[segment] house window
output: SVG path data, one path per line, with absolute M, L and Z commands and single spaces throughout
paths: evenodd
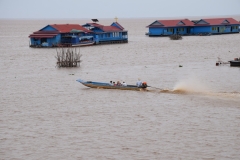
M 217 27 L 212 27 L 212 29 L 213 31 L 217 30 Z
M 177 28 L 178 33 L 179 32 L 183 32 L 184 30 L 184 28 Z
M 168 28 L 168 32 L 173 32 L 173 29 L 172 28 Z

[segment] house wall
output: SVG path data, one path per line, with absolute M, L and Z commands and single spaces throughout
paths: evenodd
M 104 41 L 110 41 L 123 40 L 127 40 L 128 38 L 127 32 L 104 32 L 106 33 L 99 34 L 98 38 L 99 42 Z
M 212 26 L 194 26 L 193 29 L 193 34 L 206 33 L 211 33 L 212 32 L 211 29 Z
M 91 30 L 94 32 L 104 32 L 102 30 L 96 27 Z
M 149 35 L 152 36 L 158 36 L 163 34 L 163 30 L 165 29 L 161 28 L 153 28 L 149 27 Z
M 239 34 L 238 26 L 236 25 L 231 25 L 233 26 L 227 25 L 229 26 L 225 25 L 227 26 L 211 26 L 211 33 L 219 34 L 217 33 L 221 34 L 224 33 L 234 33 L 238 32 Z
M 51 47 L 51 46 L 59 44 L 61 41 L 61 36 L 59 33 L 58 35 L 52 38 L 46 38 L 46 42 L 49 44 L 47 46 Z M 41 45 L 41 39 L 30 38 L 31 44 L 32 45 Z
M 47 38 L 47 42 L 49 47 L 54 46 L 52 45 L 57 45 L 57 44 L 61 43 L 61 36 L 59 33 L 58 35 L 52 38 Z
M 177 33 L 180 34 L 184 35 L 188 34 L 187 32 L 187 28 L 189 27 L 175 27 L 169 28 L 171 27 L 167 28 L 167 27 L 165 28 L 149 28 L 149 35 L 152 36 L 168 35 L 177 34 Z
M 40 45 L 40 39 L 30 38 L 31 45 Z
M 230 33 L 231 31 L 231 26 L 225 26 L 225 31 L 223 32 L 227 33 Z
M 237 33 L 235 32 L 239 33 L 240 28 L 239 30 L 240 25 L 232 25 L 231 28 L 232 31 L 231 32 Z
M 190 27 L 178 27 L 173 29 L 176 31 L 173 33 L 177 34 L 176 33 L 183 35 L 186 35 L 187 33 L 187 29 Z

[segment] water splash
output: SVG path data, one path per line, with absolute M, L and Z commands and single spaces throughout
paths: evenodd
M 169 89 L 168 93 L 170 92 L 177 94 L 192 94 L 205 96 L 219 98 L 232 98 L 237 99 L 235 98 L 240 98 L 240 92 L 217 92 L 215 91 L 205 83 L 199 79 L 194 78 L 190 78 L 190 79 L 183 80 L 179 82 L 175 85 L 173 90 L 171 91 Z
M 201 81 L 195 78 L 191 78 L 189 79 L 183 80 L 179 82 L 175 85 L 173 90 L 174 92 L 185 93 L 205 93 L 210 92 L 209 87 Z

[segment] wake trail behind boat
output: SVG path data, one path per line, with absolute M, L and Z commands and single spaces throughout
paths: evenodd
M 240 92 L 216 92 L 201 81 L 198 80 L 194 78 L 189 78 L 191 79 L 183 80 L 181 81 L 176 84 L 173 89 L 164 89 L 156 87 L 149 87 L 153 89 L 150 90 L 150 92 L 161 93 L 175 94 L 194 95 L 205 96 L 211 98 L 209 97 L 216 98 L 224 98 L 229 99 L 240 100 Z

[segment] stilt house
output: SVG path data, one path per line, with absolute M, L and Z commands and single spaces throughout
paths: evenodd
M 179 19 L 177 20 L 157 20 L 148 26 L 147 27 L 149 28 L 149 32 L 148 35 L 151 36 L 166 36 L 174 34 L 178 34 L 185 35 L 192 33 L 191 27 L 195 24 L 194 23 L 187 19 Z
M 83 25 L 82 26 L 91 31 L 94 33 L 94 37 L 96 42 L 96 44 L 107 43 L 121 43 L 128 42 L 128 31 L 124 30 L 124 28 L 117 22 L 113 22 L 110 26 L 106 26 L 96 23 L 87 23 Z
M 210 19 L 202 19 L 198 21 L 194 21 L 193 33 L 196 34 L 206 33 L 215 34 L 233 33 L 239 33 L 239 22 L 232 18 L 214 18 Z
M 93 41 L 93 32 L 85 28 L 78 24 L 51 24 L 53 25 L 48 25 L 45 27 L 39 30 L 40 31 L 33 32 L 33 34 L 29 35 L 30 41 L 30 46 L 33 47 L 50 47 L 66 45 L 79 44 L 81 40 L 80 36 L 81 37 L 83 38 L 85 37 L 92 38 Z
M 187 19 L 177 20 L 157 20 L 148 26 L 149 30 L 148 35 L 151 36 L 167 36 L 175 34 L 188 35 L 203 35 L 218 34 L 235 33 L 239 33 L 239 26 L 240 26 L 239 22 L 232 18 L 214 18 L 210 19 L 205 19 L 195 20 L 191 21 Z

